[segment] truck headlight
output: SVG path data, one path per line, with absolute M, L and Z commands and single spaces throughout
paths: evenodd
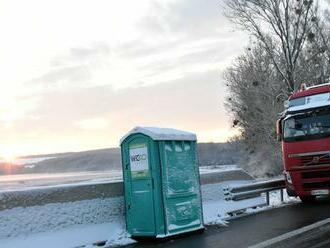
M 291 176 L 289 172 L 284 172 L 286 179 L 288 183 L 293 184 Z

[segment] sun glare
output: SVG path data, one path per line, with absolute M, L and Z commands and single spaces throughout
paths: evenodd
M 17 157 L 14 152 L 6 151 L 7 152 L 2 152 L 0 156 L 2 159 L 4 161 L 8 163 L 14 163 L 17 158 Z

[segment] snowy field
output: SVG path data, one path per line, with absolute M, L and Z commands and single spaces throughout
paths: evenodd
M 122 180 L 122 174 L 121 170 L 113 170 L 109 171 L 100 171 L 78 172 L 54 173 L 40 173 L 28 174 L 6 175 L 0 175 L 0 191 L 20 190 L 39 187 L 44 186 L 54 186 L 66 184 L 89 183 L 113 182 L 114 181 Z M 200 167 L 200 173 L 203 174 L 214 173 L 224 171 L 232 170 L 238 167 L 235 165 L 224 165 L 220 166 L 210 166 Z
M 110 171 L 73 172 L 61 173 L 42 173 L 26 174 L 8 175 L 4 175 L 0 176 L 0 191 L 20 190 L 39 187 L 46 186 L 54 186 L 68 184 L 88 183 L 99 182 L 111 182 L 115 181 L 122 180 L 122 172 L 118 170 L 112 170 Z
M 18 248 L 36 248 L 43 247 L 54 248 L 62 247 L 66 248 L 81 247 L 89 248 L 98 246 L 92 245 L 103 241 L 107 241 L 105 247 L 110 247 L 127 244 L 133 242 L 128 236 L 125 230 L 123 211 L 123 197 L 87 200 L 75 202 L 47 204 L 43 206 L 36 206 L 24 208 L 16 208 L 0 211 L 0 247 L 3 248 L 13 247 Z M 223 183 L 203 185 L 202 190 L 204 221 L 206 225 L 226 225 L 230 217 L 229 213 L 248 207 L 265 204 L 265 199 L 261 197 L 237 202 L 224 200 L 224 196 L 222 191 L 222 187 L 233 184 L 248 183 L 245 181 L 233 181 Z M 271 193 L 271 205 L 275 206 L 281 204 L 279 199 L 279 194 Z M 261 207 L 248 210 L 248 212 L 262 211 L 266 207 Z M 286 195 L 285 202 L 292 201 Z

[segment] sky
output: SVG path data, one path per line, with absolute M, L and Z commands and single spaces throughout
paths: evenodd
M 230 124 L 230 119 L 223 105 L 226 91 L 222 73 L 243 50 L 247 43 L 247 36 L 235 30 L 223 15 L 220 0 L 141 0 L 137 1 L 125 0 L 118 1 L 110 0 L 32 0 L 28 1 L 10 0 L 0 0 L 0 70 L 0 156 L 34 154 L 84 150 L 118 146 L 120 138 L 135 126 L 147 126 L 170 127 L 195 132 L 199 142 L 222 142 L 235 133 Z

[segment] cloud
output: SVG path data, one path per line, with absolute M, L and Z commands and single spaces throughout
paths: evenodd
M 79 46 L 70 48 L 65 54 L 59 55 L 52 59 L 50 63 L 52 68 L 55 67 L 68 66 L 76 63 L 81 64 L 94 64 L 101 60 L 110 56 L 111 50 L 110 46 L 104 41 L 99 41 L 83 46 Z
M 108 125 L 108 121 L 103 118 L 89 118 L 91 119 L 86 119 L 75 122 L 74 125 L 84 130 L 100 130 L 105 129 Z
M 200 35 L 212 36 L 217 33 L 219 33 L 219 27 L 222 28 L 229 27 L 228 21 L 224 17 L 222 14 L 221 1 L 217 0 L 210 0 L 206 1 L 200 0 L 182 0 L 180 1 L 152 1 L 149 12 L 150 14 L 142 19 L 139 24 L 143 28 L 148 32 L 152 32 L 160 35 L 179 34 L 183 36 L 194 37 L 201 37 Z
M 51 134 L 56 134 L 56 140 L 60 139 L 64 143 L 75 137 L 74 139 L 87 143 L 91 136 L 96 137 L 109 134 L 107 144 L 116 144 L 119 139 L 125 132 L 138 125 L 171 127 L 200 132 L 204 141 L 207 135 L 209 140 L 222 140 L 226 135 L 215 130 L 228 130 L 228 119 L 222 107 L 222 98 L 224 98 L 224 90 L 221 84 L 221 75 L 218 69 L 188 76 L 166 84 L 160 84 L 137 88 L 128 88 L 120 90 L 113 90 L 111 86 L 107 86 L 87 88 L 79 88 L 74 91 L 56 90 L 43 95 L 39 106 L 31 114 L 39 115 L 38 119 L 27 119 L 15 128 L 18 132 L 27 135 L 33 130 L 38 130 L 39 136 L 51 142 L 52 138 Z M 219 133 L 219 137 L 210 137 L 211 134 Z M 100 143 L 105 142 L 100 138 Z
M 72 86 L 77 86 L 77 84 L 83 85 L 81 84 L 88 82 L 91 78 L 91 74 L 89 66 L 79 65 L 77 66 L 70 66 L 53 69 L 52 70 L 37 78 L 31 80 L 30 82 L 34 84 L 40 84 L 48 86 L 53 85 L 62 85 L 60 84 L 67 86 L 70 84 Z
M 50 86 L 55 87 L 69 88 L 76 87 L 87 87 L 111 85 L 113 88 L 120 89 L 128 87 L 138 87 L 162 83 L 167 83 L 177 79 L 185 77 L 190 74 L 216 69 L 222 69 L 228 65 L 230 60 L 240 51 L 240 40 L 228 38 L 215 37 L 213 38 L 203 38 L 188 42 L 172 42 L 156 45 L 152 44 L 148 44 L 142 41 L 135 44 L 128 43 L 118 47 L 111 47 L 104 44 L 100 46 L 92 46 L 86 49 L 78 48 L 71 48 L 69 55 L 64 56 L 56 59 L 56 66 L 52 67 L 51 70 L 38 78 L 31 80 L 31 83 L 39 83 L 44 85 L 47 90 Z
M 91 1 L 86 1 L 79 10 L 72 2 L 68 7 L 65 1 L 51 5 L 57 9 L 67 6 L 65 16 L 59 19 L 53 12 L 48 14 L 52 9 L 47 2 L 41 2 L 44 13 L 35 9 L 36 20 L 46 20 L 36 27 L 37 32 L 28 37 L 29 44 L 22 43 L 22 47 L 14 54 L 25 52 L 17 74 L 7 69 L 5 80 L 23 82 L 11 87 L 11 92 L 21 91 L 28 102 L 33 102 L 28 109 L 22 108 L 10 102 L 8 109 L 16 109 L 15 115 L 7 117 L 11 133 L 0 130 L 0 145 L 10 142 L 35 144 L 40 143 L 46 148 L 64 151 L 75 147 L 88 148 L 116 145 L 121 135 L 136 125 L 168 126 L 190 130 L 201 134 L 202 140 L 223 140 L 228 130 L 228 119 L 223 109 L 224 89 L 221 84 L 221 72 L 241 50 L 247 38 L 239 33 L 233 33 L 230 26 L 221 13 L 220 1 L 216 0 L 145 0 L 134 4 L 126 11 L 128 0 L 117 5 L 105 0 L 101 0 L 98 5 Z M 71 20 L 72 15 L 70 10 L 76 11 L 75 19 Z M 17 66 L 18 60 L 13 58 L 11 64 Z M 35 27 L 30 22 L 23 26 L 30 30 L 28 25 Z M 18 79 L 11 75 L 24 75 Z M 12 58 L 9 52 L 4 58 Z M 6 97 L 16 101 L 16 97 Z M 3 59 L 7 64 L 9 59 Z
M 139 35 L 134 39 L 122 40 L 118 36 L 118 42 L 114 44 L 111 40 L 96 41 L 92 43 L 73 47 L 52 59 L 50 70 L 39 77 L 30 81 L 36 83 L 42 83 L 47 88 L 51 86 L 65 88 L 76 87 L 78 83 L 83 87 L 91 87 L 99 85 L 109 85 L 117 89 L 128 87 L 139 87 L 153 84 L 166 83 L 184 77 L 186 73 L 192 73 L 226 66 L 229 59 L 238 54 L 241 48 L 242 40 L 241 34 L 229 32 L 230 27 L 221 12 L 220 2 L 216 0 L 207 1 L 199 0 L 179 0 L 175 1 L 150 1 L 148 11 L 140 18 L 135 27 Z M 150 24 L 159 26 L 154 31 Z
M 2 103 L 0 106 L 0 129 L 2 128 L 6 128 L 6 129 L 15 127 L 15 126 L 17 122 L 23 121 L 28 118 L 34 118 L 31 114 L 38 105 L 39 104 L 38 99 L 39 98 L 23 97 L 16 97 L 15 99 L 11 99 L 11 101 L 7 101 Z M 5 131 L 8 132 L 9 130 Z
M 78 87 L 74 90 L 54 89 L 39 96 L 38 106 L 33 109 L 26 118 L 15 124 L 15 135 L 0 129 L 1 140 L 0 145 L 7 144 L 9 140 L 14 143 L 31 144 L 43 144 L 38 150 L 55 151 L 82 150 L 103 147 L 118 146 L 118 140 L 129 130 L 136 125 L 149 126 L 171 127 L 196 132 L 200 141 L 216 141 L 223 140 L 233 133 L 228 124 L 228 118 L 222 106 L 222 100 L 225 95 L 220 70 L 211 70 L 193 74 L 189 74 L 184 77 L 165 84 L 158 84 L 135 88 L 126 88 L 119 90 L 115 90 L 110 86 Z
M 89 60 L 98 56 L 102 56 L 100 57 L 106 56 L 110 54 L 110 49 L 109 45 L 104 42 L 97 42 L 97 43 L 92 45 L 92 46 L 87 47 L 83 47 L 71 48 L 71 52 L 70 50 L 72 57 L 73 57 L 79 60 L 83 60 L 87 59 Z

